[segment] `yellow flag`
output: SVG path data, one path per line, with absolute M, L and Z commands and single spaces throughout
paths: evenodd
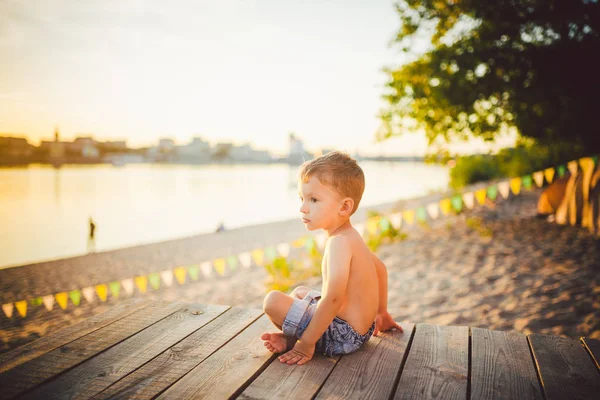
M 447 216 L 450 212 L 452 207 L 451 199 L 449 198 L 447 198 L 440 201 L 440 209 L 441 209 L 443 214 Z
M 213 261 L 214 267 L 218 274 L 219 274 L 222 276 L 224 276 L 225 272 L 225 259 L 223 258 L 218 258 Z
M 261 266 L 263 265 L 264 257 L 264 251 L 261 249 L 256 249 L 251 252 L 252 257 L 254 261 L 257 266 Z M 304 244 L 304 239 L 303 242 Z
M 546 179 L 548 183 L 552 183 L 555 172 L 555 169 L 553 168 L 548 168 L 544 170 L 544 174 Z
M 404 220 L 410 225 L 414 224 L 415 212 L 414 210 L 407 210 L 402 212 L 403 220 Z
M 59 305 L 63 310 L 67 308 L 68 300 L 68 293 L 66 292 L 60 292 L 62 293 L 57 293 L 55 296 L 56 300 Z
M 107 298 L 108 288 L 106 284 L 99 284 L 101 285 L 96 285 L 96 293 L 97 293 L 100 300 L 104 302 Z
M 305 237 L 302 237 L 292 242 L 292 246 L 295 248 L 300 248 L 304 246 L 305 242 Z
M 15 306 L 18 312 L 21 317 L 25 317 L 27 312 L 27 302 L 26 300 L 22 300 L 22 301 L 15 302 Z
M 141 293 L 145 293 L 147 290 L 147 283 L 148 281 L 147 276 L 137 276 L 134 278 L 136 285 Z
M 372 217 L 367 219 L 367 230 L 370 235 L 375 235 L 377 231 L 377 229 L 379 225 L 379 218 L 381 217 Z
M 485 188 L 483 189 L 478 190 L 475 192 L 475 196 L 477 201 L 480 205 L 485 205 L 486 195 L 487 190 Z
M 186 268 L 184 267 L 179 267 L 174 269 L 175 276 L 177 280 L 177 282 L 181 285 L 183 285 L 185 281 L 186 275 Z
M 582 158 L 579 160 L 579 164 L 584 174 L 592 172 L 595 166 L 594 160 L 590 157 L 584 157 L 586 158 Z
M 510 181 L 510 185 L 512 192 L 516 195 L 518 195 L 520 193 L 521 185 L 521 177 L 515 177 L 517 178 L 512 178 Z

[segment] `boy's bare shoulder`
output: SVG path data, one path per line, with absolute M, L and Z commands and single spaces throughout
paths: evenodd
M 354 229 L 349 229 L 345 231 L 330 237 L 329 240 L 329 247 L 334 246 L 338 249 L 342 249 L 348 251 L 354 252 L 364 250 L 368 250 L 366 244 L 358 232 Z

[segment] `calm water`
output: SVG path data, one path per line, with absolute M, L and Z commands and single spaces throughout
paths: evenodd
M 106 250 L 171 239 L 213 231 L 221 220 L 230 228 L 298 217 L 300 204 L 297 193 L 296 178 L 297 167 L 284 165 L 254 165 L 200 166 L 136 164 L 117 168 L 110 165 L 88 166 L 65 166 L 58 169 L 42 165 L 33 165 L 23 168 L 0 168 L 0 268 L 34 262 L 84 254 L 88 251 L 88 218 L 92 216 L 97 226 L 95 244 L 96 251 Z M 447 168 L 419 163 L 363 162 L 362 166 L 366 176 L 366 187 L 361 206 L 368 206 L 426 194 L 430 191 L 448 187 Z

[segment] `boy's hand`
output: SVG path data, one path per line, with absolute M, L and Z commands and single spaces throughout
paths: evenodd
M 376 316 L 374 335 L 377 336 L 380 331 L 387 331 L 393 328 L 397 328 L 400 332 L 404 332 L 400 325 L 395 322 L 387 310 L 382 312 L 378 312 Z
M 306 344 L 300 340 L 298 340 L 293 348 L 279 357 L 280 362 L 289 364 L 293 364 L 298 363 L 298 365 L 304 364 L 311 360 L 314 354 L 315 349 L 315 345 Z

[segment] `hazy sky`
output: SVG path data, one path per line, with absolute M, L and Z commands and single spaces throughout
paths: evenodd
M 25 134 L 35 145 L 42 139 L 51 139 L 54 126 L 59 126 L 65 140 L 80 134 L 92 134 L 99 140 L 127 139 L 130 146 L 151 145 L 160 137 L 171 137 L 182 144 L 199 135 L 211 141 L 252 142 L 256 147 L 282 151 L 286 149 L 288 133 L 292 131 L 304 139 L 308 148 L 331 147 L 348 150 L 412 154 L 425 150 L 425 138 L 412 135 L 377 146 L 371 144 L 380 121 L 376 118 L 386 77 L 381 68 L 401 63 L 399 52 L 387 45 L 400 25 L 391 0 L 204 0 L 168 2 L 163 0 L 0 0 L 0 133 Z

